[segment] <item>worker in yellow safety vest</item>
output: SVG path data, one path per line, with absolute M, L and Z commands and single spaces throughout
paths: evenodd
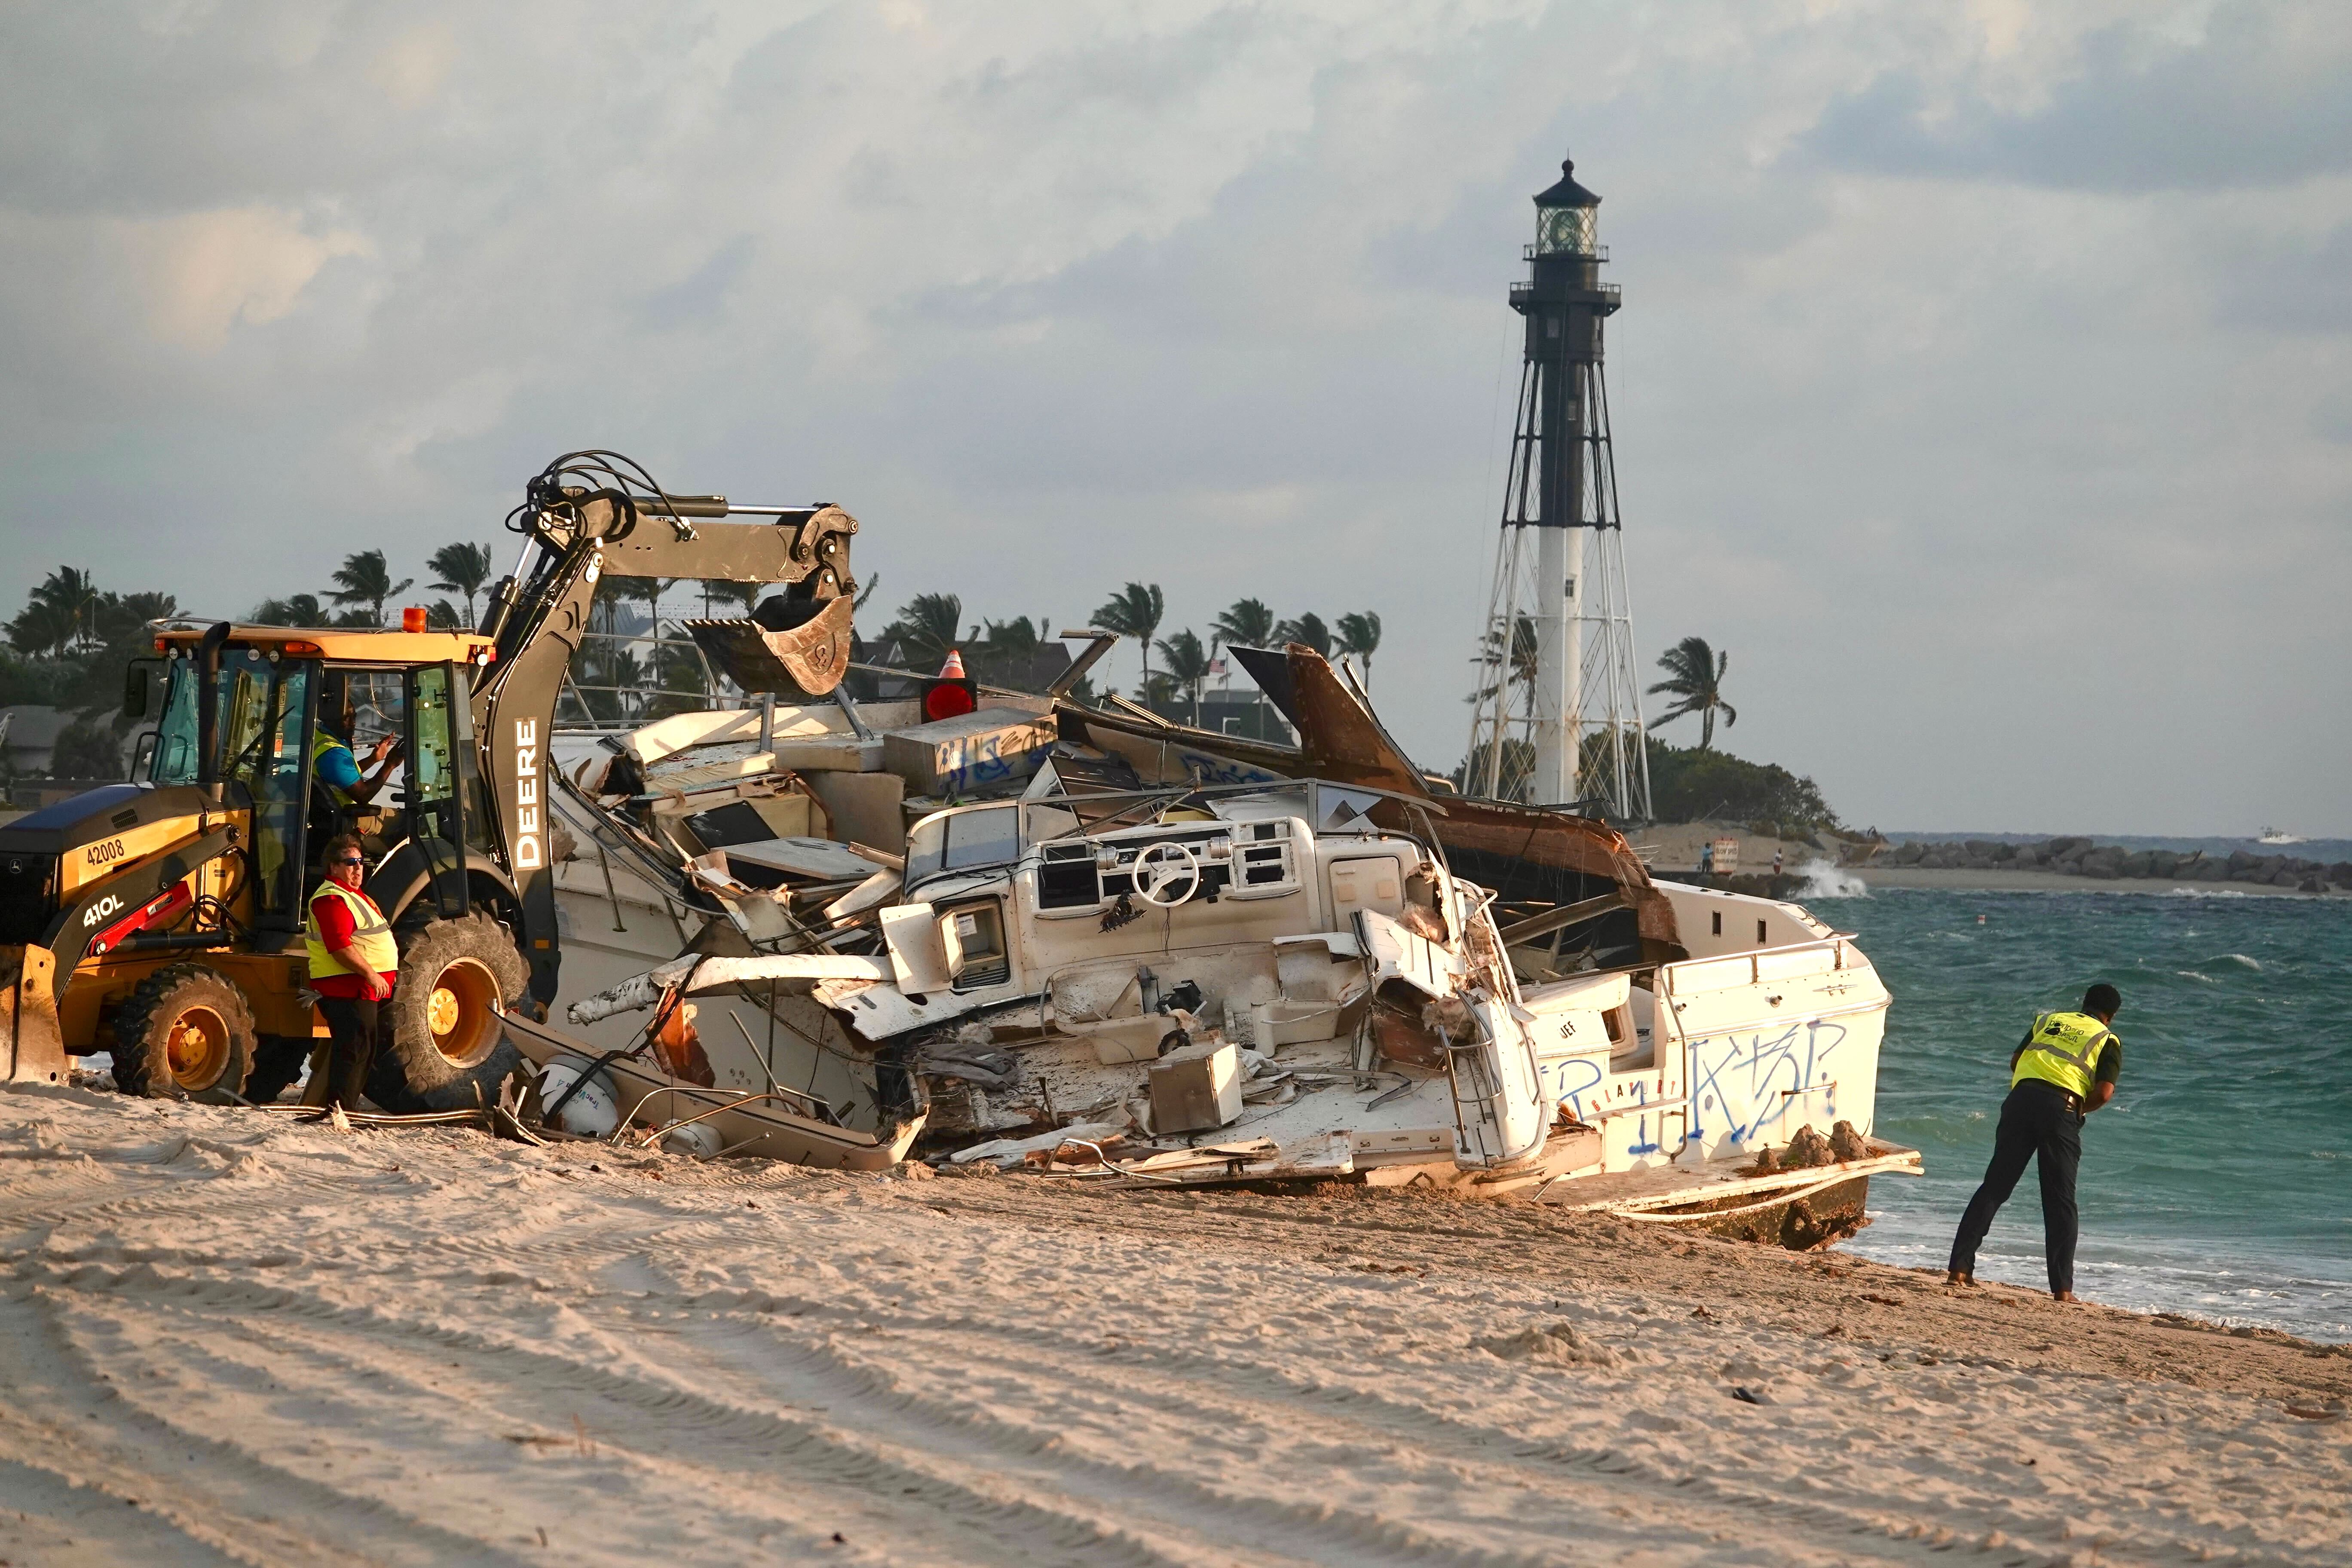
M 353 733 L 357 714 L 348 699 L 340 710 L 340 721 L 331 725 L 323 720 L 314 731 L 310 754 L 312 771 L 321 796 L 339 812 L 347 813 L 357 806 L 369 805 L 382 789 L 391 771 L 401 762 L 402 745 L 387 735 L 372 749 L 368 763 L 375 771 L 364 775 L 349 739 Z
M 341 833 L 329 842 L 324 852 L 325 879 L 310 900 L 306 918 L 310 982 L 332 1037 L 326 1074 L 329 1103 L 358 1110 L 379 1039 L 380 1005 L 390 998 L 400 960 L 397 942 L 383 912 L 362 888 L 365 861 L 359 837 Z
M 2081 1129 L 2087 1115 L 2112 1100 L 2120 1070 L 2122 1046 L 2110 1026 L 2120 1008 L 2120 993 L 2103 982 L 2087 989 L 2080 1010 L 2038 1016 L 2011 1058 L 2011 1086 L 1998 1125 L 1994 1152 L 1981 1184 L 1964 1211 L 1948 1263 L 1948 1284 L 1973 1287 L 1975 1257 L 1997 1212 L 2011 1194 L 2029 1161 L 2038 1161 L 2045 1229 L 2045 1251 L 2051 1293 L 2058 1301 L 2074 1301 L 2074 1260 L 2079 1225 L 2075 1188 L 2081 1152 Z

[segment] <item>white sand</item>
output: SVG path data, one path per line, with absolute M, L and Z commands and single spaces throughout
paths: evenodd
M 1126 1195 L 1015 1177 L 921 1181 L 518 1147 L 457 1131 L 343 1132 L 231 1112 L 49 1089 L 0 1098 L 9 1288 L 0 1300 L 0 1548 L 8 1563 L 2332 1563 L 2352 1557 L 2352 1425 L 2339 1414 L 2352 1362 L 2275 1336 L 2238 1340 L 1993 1291 L 1956 1298 L 1902 1270 L 1655 1237 L 1527 1208 L 1361 1194 Z M 2059 1365 L 2078 1343 L 2109 1358 L 2091 1373 Z M 1970 1335 L 2011 1352 L 1952 1359 Z

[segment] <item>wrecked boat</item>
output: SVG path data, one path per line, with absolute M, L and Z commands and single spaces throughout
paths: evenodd
M 517 1046 L 552 1072 L 540 1096 L 552 1124 L 673 1127 L 674 1146 L 874 1170 L 909 1157 L 1158 1185 L 1339 1178 L 1504 1194 L 1808 1247 L 1858 1227 L 1870 1175 L 1917 1170 L 1916 1152 L 1872 1138 L 1877 1053 L 1889 996 L 1863 952 L 1797 905 L 1652 880 L 1619 835 L 1596 820 L 1446 795 L 1412 768 L 1318 655 L 1281 652 L 1301 748 L 1243 747 L 1156 719 L 1033 697 L 960 721 L 961 752 L 908 705 L 828 705 L 679 716 L 665 738 L 603 736 L 569 774 L 575 841 L 558 873 L 567 959 L 560 1026 L 516 1021 Z M 850 779 L 898 807 L 962 759 L 992 776 L 943 782 L 997 796 L 922 812 L 891 847 L 886 815 L 860 811 Z M 1218 757 L 1252 776 L 1218 784 L 1186 753 Z

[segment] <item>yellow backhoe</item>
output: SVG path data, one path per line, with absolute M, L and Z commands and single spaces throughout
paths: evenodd
M 848 547 L 857 523 L 837 507 L 731 507 L 723 496 L 672 496 L 617 453 L 581 452 L 560 458 L 534 479 L 508 525 L 524 540 L 519 569 L 495 587 L 480 632 L 290 628 L 228 624 L 164 629 L 126 682 L 125 714 L 152 721 L 134 782 L 100 787 L 0 827 L 0 1032 L 8 1081 L 62 1081 L 71 1056 L 111 1052 L 116 1085 L 126 1092 L 226 1103 L 273 1099 L 298 1078 L 325 1031 L 306 992 L 304 900 L 320 880 L 319 851 L 333 832 L 358 829 L 368 848 L 367 890 L 394 924 L 403 959 L 370 1097 L 390 1111 L 470 1107 L 493 1098 L 518 1058 L 502 1036 L 501 1009 L 543 1010 L 555 995 L 561 956 L 550 855 L 549 759 L 555 700 L 603 574 L 775 584 L 784 590 L 708 643 L 751 689 L 831 692 L 846 669 L 855 594 Z M 313 777 L 313 742 L 322 724 L 343 739 L 352 714 L 401 742 L 404 776 L 385 810 L 352 812 L 328 802 Z

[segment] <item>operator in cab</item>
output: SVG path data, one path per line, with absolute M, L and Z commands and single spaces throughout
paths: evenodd
M 362 888 L 365 861 L 360 837 L 345 832 L 329 841 L 323 856 L 324 879 L 310 900 L 306 915 L 310 982 L 332 1037 L 326 1071 L 327 1104 L 358 1110 L 379 1040 L 380 1007 L 392 995 L 400 953 L 387 919 Z
M 322 714 L 312 741 L 311 763 L 320 795 L 346 818 L 356 809 L 372 805 L 392 771 L 402 760 L 402 746 L 389 735 L 379 741 L 370 752 L 369 765 L 373 771 L 363 775 L 352 743 L 358 715 L 346 686 L 336 721 L 331 726 Z
M 2115 1092 L 2122 1058 L 2122 1044 L 2110 1026 L 2120 1007 L 2120 994 L 2115 986 L 2102 983 L 2088 987 L 2079 1011 L 2039 1015 L 2011 1058 L 2011 1086 L 2001 1110 L 1993 1155 L 1981 1184 L 1964 1211 L 1949 1259 L 1948 1285 L 1972 1286 L 1975 1258 L 1998 1210 L 2010 1198 L 2029 1161 L 2037 1161 L 2044 1219 L 2046 1260 L 2051 1294 L 2057 1301 L 2074 1302 L 2074 1260 L 2080 1226 L 2074 1188 L 2081 1155 L 2081 1129 L 2088 1114 L 2108 1103 Z

